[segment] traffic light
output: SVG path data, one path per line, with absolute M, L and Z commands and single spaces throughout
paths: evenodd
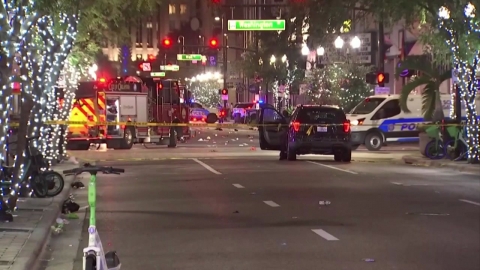
M 151 54 L 148 55 L 148 60 L 150 61 L 154 61 L 156 59 L 155 55 Z
M 221 0 L 211 0 L 212 4 L 219 5 L 217 4 L 221 4 Z
M 387 83 L 389 82 L 389 75 L 388 73 L 378 72 L 376 76 L 376 81 L 378 85 L 382 87 Z
M 166 38 L 162 40 L 162 46 L 164 49 L 168 49 L 171 48 L 172 44 L 173 44 L 171 39 L 170 38 Z
M 382 87 L 387 83 L 389 82 L 389 73 L 379 72 L 371 72 L 366 74 L 366 81 L 368 84 L 377 85 L 377 84 Z
M 218 39 L 214 38 L 213 38 L 209 40 L 209 47 L 212 49 L 218 49 L 219 44 Z
M 221 91 L 221 95 L 228 95 L 228 89 L 222 89 Z

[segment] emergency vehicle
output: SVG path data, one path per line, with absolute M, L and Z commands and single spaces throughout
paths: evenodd
M 189 106 L 183 102 L 186 95 L 186 89 L 176 80 L 162 80 L 151 78 L 142 78 L 130 77 L 107 80 L 102 78 L 95 82 L 81 82 L 75 94 L 75 98 L 69 121 L 76 122 L 101 122 L 107 124 L 73 124 L 69 125 L 67 137 L 69 150 L 88 150 L 91 143 L 107 143 L 107 148 L 120 149 L 131 149 L 134 143 L 159 143 L 169 137 L 170 131 L 169 123 L 188 123 L 189 115 Z M 175 129 L 185 138 L 190 136 L 189 127 L 180 127 Z M 115 125 L 116 122 L 124 122 L 131 123 L 131 125 Z M 147 126 L 146 122 L 160 124 L 157 126 Z
M 407 104 L 410 114 L 402 111 L 399 104 L 400 95 L 375 95 L 366 98 L 357 105 L 347 116 L 351 123 L 351 140 L 353 148 L 357 148 L 360 145 L 364 145 L 370 151 L 379 151 L 386 142 L 418 142 L 419 137 L 418 125 L 426 122 L 422 114 L 422 95 L 412 95 L 408 97 Z M 443 112 L 446 118 L 450 115 L 451 103 L 451 96 L 443 94 L 440 97 L 442 102 Z M 480 107 L 480 100 L 476 100 L 477 114 Z M 462 101 L 462 117 L 465 117 L 465 109 Z

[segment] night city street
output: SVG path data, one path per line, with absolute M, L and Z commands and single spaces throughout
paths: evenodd
M 175 160 L 99 162 L 100 165 L 126 168 L 123 175 L 99 175 L 97 223 L 106 250 L 116 250 L 120 256 L 123 269 L 317 269 L 348 269 L 475 270 L 479 268 L 480 234 L 480 189 L 478 174 L 461 173 L 446 169 L 409 166 L 391 162 L 387 159 L 371 162 L 361 156 L 350 164 L 334 162 L 330 156 L 305 156 L 294 162 L 279 161 L 275 155 L 264 156 L 251 151 L 249 156 L 233 156 L 229 153 L 218 152 L 216 158 L 188 158 Z M 63 260 L 74 260 L 74 270 L 81 269 L 82 248 L 87 245 L 87 220 L 83 212 L 79 214 L 84 223 L 79 244 L 80 232 L 51 244 L 52 253 L 46 259 L 65 257 L 50 261 L 47 269 L 61 269 Z M 86 206 L 86 191 L 80 190 L 75 192 L 79 205 Z M 75 224 L 72 230 L 80 230 L 82 223 Z M 87 184 L 87 175 L 81 179 Z

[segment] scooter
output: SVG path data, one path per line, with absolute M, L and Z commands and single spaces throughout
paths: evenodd
M 110 251 L 105 254 L 103 248 L 96 226 L 96 176 L 99 171 L 105 174 L 120 174 L 125 172 L 125 170 L 120 168 L 93 166 L 87 163 L 83 167 L 62 171 L 66 175 L 78 175 L 84 172 L 90 173 L 90 180 L 88 186 L 88 200 L 90 212 L 89 226 L 88 229 L 89 236 L 88 247 L 83 249 L 84 256 L 83 259 L 83 270 L 118 270 L 122 267 L 116 251 Z

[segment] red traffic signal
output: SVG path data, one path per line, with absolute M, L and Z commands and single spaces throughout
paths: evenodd
M 210 1 L 214 4 L 220 4 L 221 2 L 221 0 L 212 0 Z
M 387 73 L 386 73 L 381 72 L 377 73 L 376 77 L 376 81 L 378 85 L 382 86 L 387 83 L 389 82 L 389 74 Z
M 166 38 L 162 40 L 162 47 L 166 48 L 170 48 L 172 46 L 172 42 L 171 39 L 167 38 Z
M 209 44 L 210 48 L 215 49 L 217 49 L 219 45 L 219 43 L 217 39 L 216 38 L 212 38 L 211 40 L 210 38 Z
M 221 91 L 221 95 L 228 95 L 228 89 L 222 89 Z

